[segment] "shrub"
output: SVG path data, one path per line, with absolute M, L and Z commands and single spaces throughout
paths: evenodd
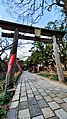
M 4 105 L 5 104 L 9 101 L 9 95 L 7 94 L 3 94 L 5 95 L 1 95 L 0 98 L 0 106 Z
M 49 77 L 51 75 L 49 74 L 38 74 L 44 77 Z
M 58 75 L 56 74 L 57 75 L 53 75 L 53 80 L 59 81 L 58 80 Z
M 6 113 L 5 110 L 0 109 L 0 119 L 3 119 Z

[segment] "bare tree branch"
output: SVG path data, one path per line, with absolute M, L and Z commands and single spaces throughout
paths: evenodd
M 62 3 L 61 5 L 60 0 L 3 0 L 2 3 L 7 6 L 7 10 L 9 13 L 10 14 L 15 18 L 19 20 L 18 21 L 20 20 L 21 21 L 26 24 L 26 23 L 30 25 L 31 22 L 35 23 L 37 23 L 37 21 L 39 21 L 41 18 L 41 16 L 45 15 L 44 14 L 44 10 L 47 9 L 49 11 L 51 11 L 53 5 L 56 5 L 64 8 L 65 9 L 64 3 L 63 5 Z M 38 20 L 36 21 L 34 22 L 32 21 L 36 20 Z
M 3 2 L 4 5 L 7 5 L 7 10 L 9 12 L 9 14 L 11 14 L 12 16 L 16 17 L 16 19 L 22 20 L 22 22 L 25 22 L 25 25 L 27 21 L 27 24 L 29 23 L 29 24 L 35 20 L 37 20 L 36 22 L 33 23 L 37 23 L 37 21 L 39 21 L 39 18 L 40 16 L 43 16 L 44 13 L 44 4 L 45 4 L 45 0 L 18 0 L 18 1 L 17 0 L 11 0 L 9 1 L 9 0 L 5 0 Z M 38 15 L 37 15 L 38 12 Z M 38 17 L 38 20 L 37 20 Z M 34 18 L 36 18 L 34 19 Z M 9 9 L 9 10 L 8 9 Z M 29 20 L 28 20 L 29 19 Z

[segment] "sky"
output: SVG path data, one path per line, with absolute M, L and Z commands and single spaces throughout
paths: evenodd
M 47 24 L 49 21 L 53 21 L 57 20 L 61 18 L 61 14 L 57 9 L 57 11 L 54 9 L 53 8 L 51 12 L 49 12 L 46 10 L 45 9 L 45 14 L 44 15 L 38 23 L 33 26 L 44 28 Z M 31 49 L 32 45 L 30 44 L 26 44 L 22 46 L 21 49 L 21 51 L 18 47 L 17 56 L 23 59 L 24 60 L 28 57 L 25 57 L 31 55 L 30 51 L 29 53 L 28 51 Z M 9 16 L 11 15 L 7 13 L 6 8 L 7 7 L 4 7 L 0 2 L 0 20 L 3 20 L 13 22 L 17 22 L 17 20 L 13 18 L 11 17 L 13 16 Z M 29 42 L 24 40 L 22 42 L 24 43 Z M 33 41 L 28 41 L 31 42 Z M 9 55 L 9 50 L 8 53 Z M 21 23 L 20 21 L 19 23 Z

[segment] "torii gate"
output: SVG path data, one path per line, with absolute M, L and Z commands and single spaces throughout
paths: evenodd
M 16 23 L 14 23 L 6 21 L 0 20 L 0 26 L 1 28 L 6 30 L 15 31 L 13 35 L 13 33 L 9 34 L 10 33 L 2 33 L 2 37 L 4 37 L 13 38 L 13 42 L 12 51 L 11 49 L 9 64 L 11 67 L 9 69 L 9 66 L 8 67 L 8 69 L 6 79 L 6 92 L 8 88 L 8 82 L 7 78 L 9 74 L 10 76 L 10 80 L 13 84 L 14 80 L 14 71 L 15 67 L 16 55 L 17 51 L 18 39 L 32 40 L 37 41 L 43 41 L 47 43 L 53 43 L 53 46 L 55 58 L 57 68 L 57 72 L 59 80 L 59 81 L 63 81 L 63 77 L 61 65 L 60 60 L 60 56 L 59 58 L 57 43 L 59 43 L 63 41 L 61 40 L 66 33 L 65 31 L 61 32 L 62 31 L 57 31 L 49 30 L 42 28 L 29 26 Z M 45 37 L 41 38 L 40 36 L 48 36 L 48 38 L 43 38 Z M 20 32 L 24 33 L 23 35 L 19 34 L 19 32 Z M 28 34 L 28 35 L 29 36 L 25 35 L 25 33 L 29 33 Z M 34 34 L 34 36 L 29 35 L 30 34 Z M 10 62 L 12 64 L 10 65 Z M 9 73 L 10 71 L 10 75 Z M 49 38 L 50 37 L 52 38 Z

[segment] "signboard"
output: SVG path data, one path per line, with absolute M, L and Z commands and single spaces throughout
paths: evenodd
M 39 29 L 35 28 L 35 35 L 36 37 L 40 37 L 41 33 L 41 29 Z

